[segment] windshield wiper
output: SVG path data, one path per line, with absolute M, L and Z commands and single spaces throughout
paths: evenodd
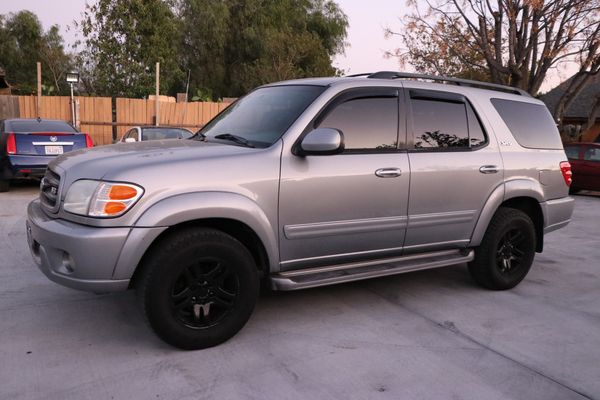
M 225 134 L 221 134 L 214 136 L 215 139 L 219 139 L 231 141 L 244 146 L 246 147 L 255 148 L 255 146 L 248 141 L 248 140 L 243 137 L 236 135 L 228 133 L 223 133 Z

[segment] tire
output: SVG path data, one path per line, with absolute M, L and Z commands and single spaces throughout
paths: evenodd
M 535 255 L 536 243 L 536 237 L 533 223 L 529 216 L 522 211 L 510 208 L 500 208 L 495 214 L 488 227 L 481 244 L 475 251 L 475 259 L 468 264 L 469 272 L 474 280 L 483 287 L 494 290 L 505 290 L 513 288 L 524 279 L 531 267 Z
M 571 186 L 569 189 L 569 194 L 575 194 L 579 193 L 582 189 L 576 188 Z
M 176 347 L 187 350 L 200 349 L 215 346 L 229 339 L 242 329 L 252 313 L 258 297 L 259 289 L 259 281 L 258 272 L 253 258 L 247 248 L 234 238 L 218 230 L 201 228 L 188 228 L 171 234 L 160 241 L 143 260 L 141 267 L 141 275 L 136 285 L 136 292 L 146 319 L 153 330 L 162 340 Z
M 0 192 L 8 192 L 10 188 L 10 182 L 7 180 L 0 180 Z

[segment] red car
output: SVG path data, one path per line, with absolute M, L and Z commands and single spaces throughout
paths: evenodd
M 570 162 L 573 174 L 573 181 L 570 187 L 570 192 L 573 193 L 583 190 L 589 190 L 600 191 L 600 143 L 574 143 L 565 145 L 565 151 Z

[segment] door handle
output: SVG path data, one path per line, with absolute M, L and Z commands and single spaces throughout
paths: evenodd
M 382 178 L 386 178 L 397 177 L 401 176 L 402 172 L 400 168 L 382 168 L 376 170 L 375 173 L 376 176 Z
M 479 168 L 479 171 L 484 174 L 490 174 L 497 173 L 499 170 L 497 166 L 495 165 L 484 165 Z

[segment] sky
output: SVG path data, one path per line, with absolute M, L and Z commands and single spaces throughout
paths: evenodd
M 394 37 L 387 39 L 383 36 L 386 27 L 397 30 L 402 28 L 401 18 L 407 12 L 405 0 L 336 0 L 338 4 L 347 15 L 349 19 L 348 35 L 346 40 L 349 45 L 346 49 L 345 54 L 336 56 L 333 61 L 333 65 L 348 74 L 400 69 L 397 60 L 384 57 L 385 51 L 400 47 L 400 40 Z M 81 15 L 85 8 L 86 0 L 0 0 L 0 15 L 25 9 L 32 11 L 39 17 L 45 29 L 56 23 L 60 26 L 63 37 L 67 43 L 73 43 L 77 38 L 75 30 L 71 28 L 73 21 L 81 19 Z M 559 71 L 555 70 L 550 73 L 550 77 L 542 87 L 542 91 L 548 90 L 570 76 L 572 69 L 563 68 Z

